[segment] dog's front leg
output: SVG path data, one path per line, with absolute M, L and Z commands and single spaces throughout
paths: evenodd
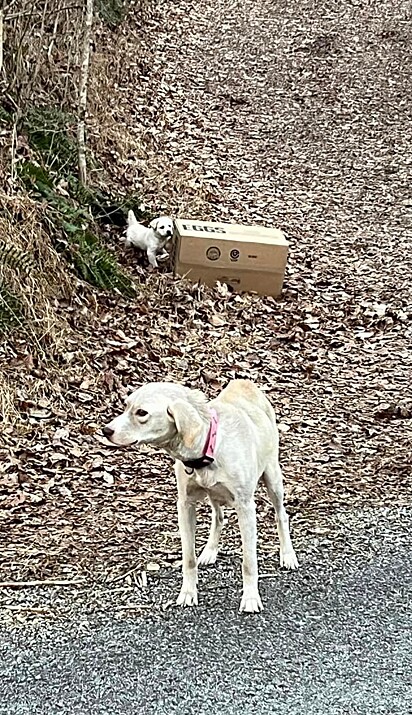
M 180 594 L 177 600 L 177 605 L 190 606 L 197 605 L 198 601 L 197 596 L 197 565 L 195 549 L 196 509 L 196 505 L 188 501 L 186 496 L 179 496 L 178 505 L 178 521 L 182 546 L 182 561 L 183 582 Z
M 156 257 L 156 253 L 154 250 L 148 249 L 147 251 L 147 255 L 150 265 L 154 268 L 158 268 L 158 265 Z
M 242 571 L 243 577 L 243 593 L 240 606 L 240 612 L 259 612 L 263 607 L 258 589 L 257 545 L 256 508 L 253 500 L 249 502 L 243 502 L 236 504 L 236 508 L 241 536 L 243 555 Z

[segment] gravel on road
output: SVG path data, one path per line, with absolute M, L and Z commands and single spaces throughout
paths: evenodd
M 151 580 L 146 611 L 116 610 L 116 594 L 87 616 L 89 593 L 78 594 L 77 609 L 67 620 L 4 628 L 0 642 L 1 715 L 6 715 L 145 714 L 229 715 L 233 713 L 298 715 L 363 715 L 408 712 L 412 704 L 411 608 L 412 580 L 412 513 L 405 509 L 383 510 L 348 516 L 345 545 L 340 541 L 334 551 L 329 540 L 322 537 L 303 554 L 302 567 L 299 572 L 266 574 L 260 582 L 265 609 L 259 616 L 238 615 L 240 576 L 238 565 L 225 558 L 216 566 L 202 572 L 199 608 L 182 610 L 168 606 L 178 591 L 180 576 L 173 570 Z M 351 541 L 355 531 L 363 533 L 369 556 L 356 550 L 357 540 Z M 29 592 L 25 594 L 26 603 L 40 595 Z M 72 594 L 65 591 L 58 598 L 71 600 Z M 139 604 L 139 593 L 128 599 Z

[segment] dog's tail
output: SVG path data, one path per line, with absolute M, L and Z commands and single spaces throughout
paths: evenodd
M 128 215 L 128 225 L 129 227 L 134 224 L 137 223 L 137 220 L 133 211 L 131 210 L 129 210 Z

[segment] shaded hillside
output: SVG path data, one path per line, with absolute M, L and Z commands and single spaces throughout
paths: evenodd
M 126 143 L 126 133 L 111 114 L 108 102 L 102 114 L 100 101 L 107 88 L 122 38 L 133 36 L 134 51 L 145 57 L 145 38 L 157 10 L 150 1 L 99 0 L 94 6 L 91 42 L 85 44 L 85 4 L 69 6 L 63 0 L 53 3 L 19 1 L 4 4 L 2 12 L 2 60 L 0 118 L 0 317 L 1 355 L 6 366 L 10 358 L 21 360 L 35 367 L 38 376 L 47 380 L 55 375 L 65 384 L 64 357 L 74 339 L 81 346 L 82 338 L 71 322 L 66 309 L 81 304 L 86 312 L 94 306 L 92 286 L 120 295 L 136 296 L 136 285 L 126 266 L 121 267 L 113 249 L 124 229 L 127 211 L 131 206 L 143 220 L 150 218 L 157 207 L 143 206 L 141 198 L 108 163 L 104 146 L 100 152 L 96 137 L 100 133 L 116 155 Z M 26 390 L 42 395 L 47 386 L 22 374 L 17 377 L 5 370 L 0 373 L 3 418 L 6 422 L 17 417 L 18 383 L 23 380 Z M 86 145 L 87 183 L 79 181 L 79 93 L 84 47 L 90 48 L 90 62 L 86 85 L 88 91 Z M 115 125 L 117 141 L 110 137 L 110 129 Z M 133 19 L 133 27 L 126 18 L 127 11 Z M 113 242 L 110 232 L 115 227 Z

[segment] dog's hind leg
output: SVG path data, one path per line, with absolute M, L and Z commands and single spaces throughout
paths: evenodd
M 240 501 L 235 504 L 241 536 L 243 557 L 242 564 L 243 586 L 243 591 L 239 612 L 259 612 L 263 608 L 258 589 L 257 539 L 256 514 L 256 509 L 255 502 L 252 500 L 248 502 Z
M 207 543 L 198 558 L 198 565 L 207 565 L 215 563 L 217 557 L 220 534 L 223 526 L 223 508 L 218 504 L 211 500 L 212 515 L 210 531 Z
M 298 567 L 298 562 L 292 545 L 289 528 L 289 519 L 285 509 L 283 501 L 284 495 L 282 474 L 277 455 L 273 455 L 266 468 L 263 477 L 268 493 L 270 499 L 275 509 L 278 533 L 280 544 L 280 565 L 290 569 L 294 569 Z

